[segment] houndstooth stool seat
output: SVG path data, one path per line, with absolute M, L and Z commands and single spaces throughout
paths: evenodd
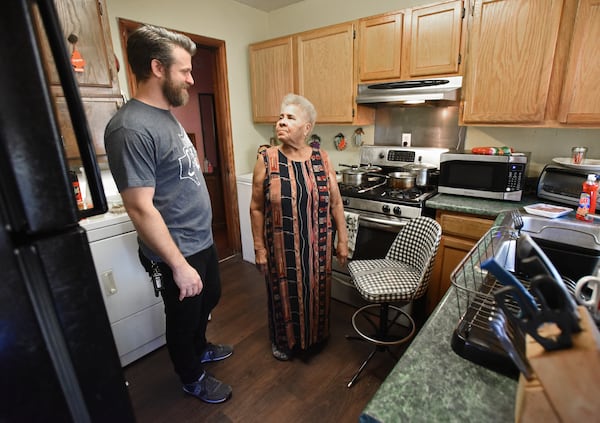
M 441 238 L 441 226 L 432 218 L 422 216 L 410 221 L 398 234 L 384 258 L 367 260 L 355 260 L 348 263 L 349 272 L 358 291 L 363 298 L 371 303 L 357 310 L 352 317 L 352 324 L 359 337 L 346 337 L 350 339 L 359 339 L 375 344 L 372 351 L 348 384 L 350 388 L 376 352 L 387 351 L 394 356 L 388 347 L 403 343 L 411 339 L 416 329 L 414 321 L 410 315 L 400 307 L 422 297 L 426 292 Z M 359 320 L 365 320 L 369 323 L 366 328 L 359 324 Z M 373 309 L 378 310 L 378 321 L 374 321 Z M 400 323 L 402 317 L 408 322 L 405 326 Z M 395 311 L 394 316 L 390 318 L 390 310 Z

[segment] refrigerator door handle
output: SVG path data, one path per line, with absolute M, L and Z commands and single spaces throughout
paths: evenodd
M 108 209 L 107 201 L 104 193 L 100 170 L 96 158 L 91 135 L 87 123 L 87 118 L 81 100 L 78 87 L 74 76 L 63 35 L 53 0 L 37 0 L 40 13 L 61 83 L 67 104 L 82 162 L 88 182 L 88 192 L 92 195 L 93 207 L 89 209 L 77 211 L 79 219 L 106 213 Z

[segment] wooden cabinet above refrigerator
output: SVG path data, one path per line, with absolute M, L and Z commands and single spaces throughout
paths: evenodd
M 122 104 L 123 100 L 117 77 L 117 63 L 112 44 L 105 0 L 54 0 L 55 5 L 63 33 L 68 55 L 73 59 L 82 58 L 79 69 L 74 67 L 74 74 L 77 81 L 97 156 L 102 161 L 105 154 L 103 136 L 104 129 L 109 120 Z M 73 166 L 78 165 L 79 154 L 70 119 L 52 56 L 46 40 L 42 41 L 42 54 L 56 108 L 61 134 L 63 138 L 67 157 Z

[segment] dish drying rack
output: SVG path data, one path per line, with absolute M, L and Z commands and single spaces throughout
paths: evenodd
M 519 373 L 513 362 L 492 330 L 490 323 L 490 318 L 496 311 L 495 292 L 504 286 L 489 272 L 481 268 L 481 263 L 490 258 L 494 257 L 497 262 L 506 269 L 515 272 L 515 259 L 516 241 L 519 235 L 517 231 L 511 227 L 501 226 L 495 226 L 488 230 L 451 274 L 451 282 L 455 287 L 459 317 L 459 321 L 452 338 L 452 348 L 460 356 L 495 371 L 516 379 Z M 508 322 L 507 331 L 516 348 L 521 351 L 525 352 L 525 334 L 517 327 Z M 529 289 L 529 282 L 519 278 L 525 287 Z M 516 314 L 519 305 L 514 304 Z

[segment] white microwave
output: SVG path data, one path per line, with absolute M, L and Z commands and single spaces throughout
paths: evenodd
M 513 201 L 520 201 L 522 197 L 528 159 L 528 153 L 520 153 L 509 155 L 488 155 L 474 154 L 467 152 L 450 152 L 441 154 L 440 159 L 440 171 L 438 187 L 438 192 L 442 193 L 474 197 Z

